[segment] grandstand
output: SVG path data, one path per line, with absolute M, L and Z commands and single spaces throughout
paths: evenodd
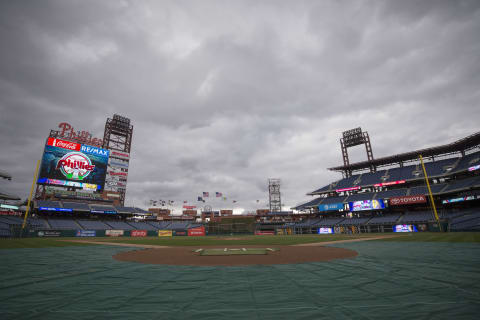
M 390 230 L 395 224 L 422 224 L 425 228 L 433 226 L 436 220 L 432 210 L 423 170 L 418 155 L 425 157 L 425 170 L 428 176 L 433 198 L 443 225 L 452 225 L 451 230 L 475 230 L 476 216 L 470 213 L 471 207 L 475 211 L 480 205 L 480 165 L 480 132 L 451 143 L 426 149 L 374 159 L 371 150 L 367 161 L 350 164 L 345 145 L 341 145 L 344 158 L 344 165 L 328 169 L 342 173 L 343 178 L 321 187 L 306 194 L 314 198 L 291 209 L 310 214 L 306 221 L 314 221 L 319 218 L 322 223 L 308 223 L 304 221 L 288 226 L 295 228 L 307 229 L 319 225 L 326 227 L 341 227 L 358 226 L 361 232 L 378 231 L 380 226 Z M 357 136 L 357 144 L 367 143 Z M 370 207 L 374 202 L 378 207 Z

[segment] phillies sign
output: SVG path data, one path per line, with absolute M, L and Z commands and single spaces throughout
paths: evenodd
M 67 179 L 78 180 L 82 180 L 85 178 L 94 170 L 95 166 L 87 156 L 80 152 L 72 152 L 65 155 L 58 161 L 56 169 L 60 169 L 63 174 Z
M 389 203 L 394 206 L 397 205 L 417 204 L 420 203 L 426 203 L 426 197 L 423 195 L 417 195 L 413 196 L 408 196 L 394 197 L 390 198 Z

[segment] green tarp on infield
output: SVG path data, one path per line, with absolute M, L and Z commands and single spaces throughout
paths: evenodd
M 359 251 L 358 258 L 308 264 L 242 267 L 182 267 L 151 265 L 116 261 L 111 258 L 114 253 L 133 249 L 103 246 L 0 250 L 0 319 L 254 319 L 476 319 L 480 311 L 480 248 L 479 244 L 375 242 L 369 241 L 337 245 Z

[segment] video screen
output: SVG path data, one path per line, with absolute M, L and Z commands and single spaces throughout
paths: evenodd
M 109 151 L 100 148 L 54 138 L 48 138 L 43 155 L 39 174 L 38 183 L 45 184 L 63 186 L 69 186 L 93 190 L 100 190 L 104 188 L 106 174 L 109 155 Z
M 418 231 L 415 225 L 395 225 L 393 229 L 393 232 L 418 232 Z
M 380 210 L 385 208 L 385 205 L 383 199 L 380 199 L 376 200 L 366 200 L 351 202 L 349 202 L 349 205 L 350 211 L 354 211 L 375 210 Z

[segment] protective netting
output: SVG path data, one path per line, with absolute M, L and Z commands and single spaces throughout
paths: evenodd
M 308 264 L 240 267 L 180 267 L 140 264 L 113 260 L 111 256 L 118 252 L 133 249 L 102 246 L 0 250 L 0 319 L 9 319 L 353 319 L 447 319 L 478 318 L 480 309 L 480 244 L 376 242 L 370 241 L 337 245 L 360 252 L 358 258 Z

